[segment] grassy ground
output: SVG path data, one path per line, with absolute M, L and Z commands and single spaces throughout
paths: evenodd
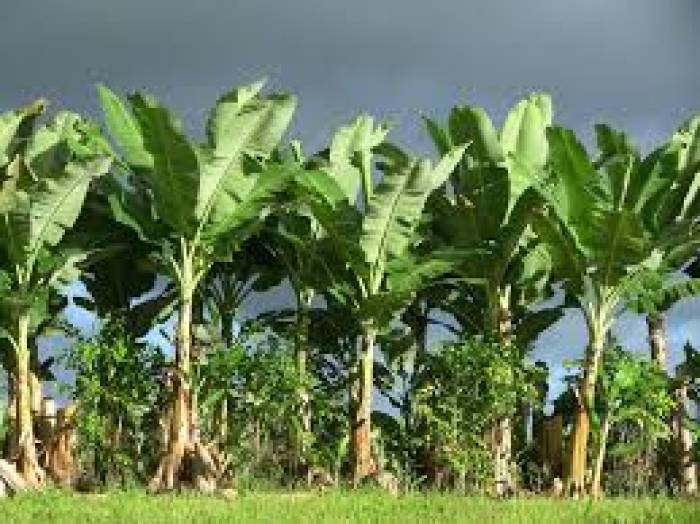
M 41 523 L 63 524 L 118 523 L 136 524 L 149 523 L 208 523 L 221 522 L 310 523 L 319 522 L 342 523 L 418 523 L 439 524 L 453 522 L 475 522 L 481 524 L 500 522 L 511 523 L 573 523 L 583 522 L 646 523 L 657 522 L 700 523 L 700 501 L 657 499 L 612 499 L 596 502 L 579 502 L 567 500 L 531 499 L 500 501 L 478 498 L 467 498 L 456 495 L 416 494 L 393 498 L 379 492 L 318 494 L 314 493 L 244 494 L 231 500 L 210 496 L 180 495 L 150 495 L 140 492 L 117 492 L 106 495 L 83 495 L 54 492 L 45 492 L 0 501 L 0 521 L 4 524 Z

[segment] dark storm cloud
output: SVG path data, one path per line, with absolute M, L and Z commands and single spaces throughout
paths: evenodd
M 560 121 L 582 130 L 594 119 L 604 118 L 635 131 L 645 143 L 668 133 L 676 122 L 700 106 L 700 66 L 696 57 L 700 42 L 700 7 L 695 0 L 515 0 L 509 1 L 421 0 L 285 1 L 149 0 L 70 0 L 5 2 L 0 25 L 0 52 L 2 56 L 1 104 L 12 105 L 42 93 L 78 109 L 96 109 L 91 84 L 100 79 L 120 88 L 147 88 L 173 104 L 192 127 L 215 96 L 235 83 L 266 75 L 275 86 L 292 90 L 302 97 L 296 130 L 315 143 L 323 140 L 330 128 L 360 109 L 398 120 L 400 137 L 422 145 L 416 123 L 419 111 L 441 112 L 467 96 L 500 115 L 517 96 L 536 88 L 554 93 Z
M 252 0 L 247 2 L 215 0 L 3 0 L 0 11 L 0 106 L 9 108 L 41 94 L 77 110 L 97 112 L 92 84 L 100 80 L 120 89 L 146 88 L 174 107 L 192 129 L 198 129 L 202 113 L 220 93 L 235 84 L 267 75 L 274 87 L 291 90 L 301 97 L 294 130 L 316 147 L 325 141 L 331 129 L 361 109 L 399 122 L 395 135 L 415 148 L 428 149 L 417 118 L 421 111 L 443 116 L 451 105 L 468 99 L 481 104 L 500 118 L 517 97 L 537 88 L 554 94 L 558 121 L 587 134 L 592 121 L 604 119 L 631 131 L 646 147 L 668 135 L 678 122 L 700 108 L 700 0 L 344 0 Z M 540 340 L 538 352 L 555 362 L 581 351 L 586 339 L 578 313 L 573 313 Z M 696 302 L 680 307 L 678 319 L 671 318 L 672 344 L 679 345 L 687 332 L 700 341 Z M 644 344 L 642 327 L 630 319 L 641 338 L 630 344 Z

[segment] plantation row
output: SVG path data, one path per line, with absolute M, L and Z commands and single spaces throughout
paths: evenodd
M 694 424 L 686 405 L 697 393 L 700 357 L 688 346 L 684 365 L 668 373 L 663 315 L 673 304 L 700 291 L 695 279 L 700 233 L 700 116 L 692 119 L 644 157 L 625 134 L 602 124 L 595 127 L 597 151 L 590 156 L 572 131 L 555 125 L 550 97 L 536 92 L 514 105 L 499 130 L 481 107 L 455 106 L 444 124 L 426 118 L 425 127 L 437 150 L 437 160 L 417 157 L 391 141 L 388 127 L 363 114 L 335 132 L 325 150 L 309 155 L 297 141 L 284 141 L 297 101 L 287 93 L 264 94 L 262 82 L 229 91 L 210 110 L 202 142 L 188 138 L 178 120 L 152 97 L 138 92 L 124 99 L 103 86 L 97 87 L 105 125 L 62 111 L 45 121 L 46 103 L 41 100 L 0 115 L 0 354 L 8 376 L 8 415 L 0 480 L 28 485 L 139 482 L 161 491 L 187 486 L 205 490 L 243 481 L 325 484 L 375 482 L 392 490 L 434 486 L 506 495 L 520 489 L 599 493 L 696 492 Z M 583 360 L 571 364 L 568 390 L 556 400 L 553 415 L 544 415 L 549 371 L 526 357 L 537 336 L 561 318 L 565 308 L 578 308 L 585 318 L 589 342 Z M 59 364 L 76 378 L 63 387 L 76 403 L 54 414 L 51 400 L 42 398 L 41 382 L 53 381 L 54 360 L 40 360 L 37 339 L 58 329 L 73 341 Z M 651 360 L 622 351 L 610 334 L 617 316 L 628 309 L 647 315 Z M 101 318 L 99 334 L 84 340 L 61 316 L 68 298 Z M 242 304 L 253 294 L 280 286 L 294 297 L 291 307 L 279 300 L 256 318 L 242 316 Z M 174 359 L 169 359 L 142 338 L 156 329 L 167 335 L 173 326 Z M 437 324 L 453 333 L 452 341 L 434 345 L 427 332 Z

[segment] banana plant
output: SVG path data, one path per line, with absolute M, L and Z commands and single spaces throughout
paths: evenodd
M 110 322 L 120 326 L 125 330 L 124 335 L 134 340 L 144 336 L 155 323 L 162 308 L 173 299 L 173 286 L 167 286 L 159 295 L 147 296 L 148 292 L 154 289 L 159 283 L 155 265 L 150 258 L 153 251 L 153 246 L 140 240 L 132 229 L 114 221 L 108 198 L 113 188 L 113 180 L 104 176 L 93 185 L 74 227 L 74 233 L 91 240 L 91 245 L 101 250 L 101 256 L 91 261 L 80 277 L 88 295 L 73 297 L 74 303 L 93 313 L 106 324 Z M 127 253 L 131 264 L 124 264 L 124 258 Z
M 516 104 L 509 112 L 501 130 L 497 130 L 483 108 L 459 105 L 452 110 L 446 128 L 441 128 L 434 120 L 426 119 L 427 128 L 438 151 L 443 151 L 455 144 L 473 143 L 450 177 L 449 187 L 431 197 L 430 210 L 434 218 L 430 224 L 433 245 L 450 245 L 478 250 L 479 265 L 466 259 L 462 272 L 466 285 L 481 289 L 470 293 L 481 293 L 480 311 L 463 318 L 466 330 L 471 323 L 474 329 L 485 332 L 492 339 L 505 341 L 514 337 L 513 309 L 536 302 L 546 290 L 548 265 L 547 254 L 529 227 L 528 221 L 538 199 L 533 188 L 542 177 L 547 157 L 546 129 L 551 125 L 552 114 L 550 97 L 537 92 Z M 463 317 L 456 310 L 457 319 Z
M 282 310 L 266 316 L 267 321 L 276 329 L 290 331 L 295 342 L 296 362 L 301 388 L 299 392 L 300 417 L 299 434 L 294 437 L 297 445 L 297 464 L 302 467 L 308 459 L 312 419 L 311 374 L 318 363 L 309 361 L 313 344 L 322 349 L 321 360 L 328 356 L 346 358 L 338 348 L 343 346 L 342 340 L 353 339 L 354 331 L 347 321 L 342 324 L 341 335 L 333 336 L 338 330 L 330 329 L 328 324 L 334 316 L 332 312 L 343 307 L 344 302 L 326 294 L 326 306 L 324 312 L 312 308 L 314 298 L 337 285 L 338 276 L 332 262 L 334 255 L 329 234 L 313 211 L 323 214 L 327 226 L 341 207 L 346 214 L 355 206 L 362 180 L 361 171 L 351 163 L 355 152 L 353 142 L 358 138 L 353 135 L 354 127 L 361 124 L 357 121 L 335 134 L 328 148 L 309 158 L 305 157 L 300 145 L 296 143 L 285 153 L 305 170 L 305 176 L 297 178 L 284 199 L 293 204 L 286 206 L 269 221 L 263 236 L 263 241 L 282 272 L 286 275 L 295 298 L 296 306 L 293 310 Z M 319 313 L 323 319 L 323 343 L 319 343 L 318 337 L 312 334 L 312 326 L 318 326 Z M 373 132 L 371 124 L 364 132 Z M 381 134 L 384 130 L 376 129 L 376 133 Z
M 198 348 L 198 358 L 201 357 L 203 349 L 215 356 L 217 349 L 230 352 L 234 348 L 238 332 L 235 322 L 242 328 L 243 323 L 240 314 L 245 300 L 256 292 L 264 292 L 275 286 L 280 285 L 284 276 L 270 262 L 270 254 L 259 238 L 259 233 L 246 240 L 240 251 L 234 254 L 230 260 L 214 262 L 198 290 L 196 302 L 198 306 L 194 320 L 195 337 Z M 214 410 L 214 419 L 211 432 L 220 443 L 226 442 L 228 437 L 229 415 L 229 398 L 225 395 L 215 397 L 209 402 Z
M 700 118 L 696 117 L 690 120 L 675 132 L 669 141 L 642 159 L 632 141 L 622 132 L 603 125 L 595 126 L 599 153 L 594 165 L 599 169 L 617 170 L 638 168 L 647 174 L 648 182 L 642 193 L 652 196 L 646 205 L 643 217 L 645 227 L 654 244 L 663 248 L 658 253 L 660 260 L 658 266 L 647 271 L 631 281 L 625 292 L 624 301 L 629 308 L 646 316 L 649 343 L 652 359 L 662 370 L 667 370 L 667 340 L 665 326 L 665 314 L 677 301 L 697 295 L 700 291 L 698 278 L 685 278 L 678 273 L 688 270 L 688 261 L 697 256 L 698 242 L 697 235 L 692 235 L 692 226 L 698 211 L 698 195 L 697 188 L 700 172 Z M 594 494 L 600 494 L 600 482 L 594 482 L 592 488 Z M 601 438 L 604 438 L 604 428 L 600 428 Z M 631 198 L 636 198 L 633 192 Z
M 387 327 L 397 309 L 432 276 L 449 265 L 436 254 L 430 259 L 418 259 L 413 253 L 413 247 L 419 243 L 417 231 L 428 196 L 443 184 L 461 158 L 466 146 L 451 147 L 434 166 L 429 160 L 412 158 L 385 140 L 389 128 L 376 125 L 371 117 L 362 115 L 336 133 L 333 139 L 326 169 L 330 176 L 314 180 L 324 180 L 316 184 L 318 194 L 324 196 L 309 202 L 312 212 L 325 231 L 329 283 L 326 292 L 345 307 L 361 326 L 354 372 L 355 380 L 351 398 L 353 416 L 351 441 L 354 477 L 356 481 L 369 474 L 373 468 L 371 426 L 375 347 L 378 332 Z M 382 160 L 378 165 L 383 175 L 375 186 L 374 167 L 376 160 Z M 337 198 L 345 194 L 353 200 L 358 190 L 361 196 L 357 206 L 350 205 L 347 198 Z
M 262 239 L 279 267 L 279 271 L 286 275 L 295 299 L 295 310 L 280 311 L 268 317 L 278 329 L 282 328 L 292 333 L 295 342 L 296 362 L 301 388 L 299 392 L 300 418 L 300 434 L 296 436 L 297 446 L 296 463 L 304 470 L 308 458 L 309 442 L 312 437 L 312 401 L 310 389 L 312 373 L 316 363 L 310 361 L 312 346 L 311 326 L 315 312 L 313 306 L 315 297 L 321 295 L 333 279 L 328 277 L 334 272 L 327 262 L 327 232 L 312 211 L 326 205 L 331 209 L 337 206 L 355 207 L 361 183 L 361 173 L 351 162 L 354 137 L 350 129 L 341 129 L 333 138 L 329 147 L 306 159 L 300 144 L 295 142 L 288 150 L 281 152 L 305 169 L 305 176 L 298 177 L 283 200 L 292 204 L 285 206 L 269 221 Z M 326 313 L 331 306 L 331 302 L 326 300 Z
M 549 175 L 541 186 L 542 204 L 533 220 L 538 234 L 547 245 L 559 278 L 563 281 L 568 294 L 575 299 L 585 318 L 589 336 L 580 383 L 577 389 L 577 405 L 572 447 L 572 487 L 575 495 L 583 494 L 590 426 L 598 427 L 594 409 L 594 390 L 608 333 L 616 317 L 623 308 L 631 290 L 638 288 L 651 272 L 662 272 L 690 259 L 697 248 L 699 238 L 696 221 L 691 215 L 679 216 L 671 199 L 684 201 L 690 193 L 683 194 L 673 182 L 674 174 L 669 172 L 662 152 L 655 151 L 643 158 L 630 153 L 624 135 L 599 125 L 597 134 L 600 152 L 597 160 L 592 161 L 572 131 L 556 127 L 547 131 L 550 151 Z M 674 218 L 663 216 L 669 210 Z
M 259 242 L 257 238 L 253 237 L 243 245 L 243 250 L 233 256 L 231 260 L 214 262 L 199 291 L 201 304 L 207 315 L 206 322 L 206 338 L 209 342 L 222 344 L 226 347 L 232 347 L 236 334 L 234 323 L 241 311 L 244 301 L 255 292 L 264 292 L 281 283 L 283 276 L 278 272 L 266 272 L 270 254 Z
M 668 343 L 666 334 L 665 319 L 668 310 L 680 301 L 700 294 L 700 279 L 696 278 L 685 279 L 679 276 L 676 280 L 671 280 L 668 275 L 669 271 L 651 272 L 639 280 L 639 285 L 630 290 L 627 304 L 634 312 L 645 315 L 648 332 L 648 339 L 651 359 L 664 371 L 668 371 Z
M 700 181 L 700 117 L 695 117 L 678 129 L 668 142 L 649 155 L 645 162 L 645 169 L 651 171 L 652 182 L 649 187 L 657 194 L 644 216 L 647 228 L 661 246 L 668 242 L 668 234 L 681 224 L 680 233 L 684 231 L 683 224 L 697 215 L 699 205 L 697 185 Z M 685 270 L 689 259 L 696 255 L 697 241 L 691 236 L 673 235 L 674 247 L 666 252 L 659 270 L 649 273 L 638 281 L 638 285 L 629 290 L 628 306 L 638 313 L 645 314 L 652 359 L 656 361 L 662 369 L 666 369 L 667 343 L 665 329 L 665 316 L 667 311 L 680 300 L 694 296 L 700 292 L 700 285 L 696 279 L 685 280 L 675 273 Z M 596 134 L 599 152 L 595 165 L 599 168 L 607 166 L 612 170 L 630 157 L 637 166 L 643 163 L 638 151 L 626 134 L 601 124 L 596 126 Z
M 252 85 L 236 88 L 221 97 L 209 114 L 204 143 L 195 143 L 187 138 L 180 124 L 167 109 L 150 96 L 138 93 L 129 96 L 128 105 L 118 96 L 104 86 L 97 87 L 107 127 L 121 154 L 118 163 L 123 171 L 115 177 L 119 188 L 110 195 L 110 202 L 115 219 L 133 229 L 143 241 L 153 244 L 157 249 L 157 259 L 163 271 L 170 276 L 177 291 L 178 314 L 173 405 L 167 448 L 151 484 L 155 489 L 172 489 L 180 483 L 184 455 L 193 451 L 205 453 L 199 442 L 195 407 L 191 397 L 191 331 L 193 296 L 214 261 L 226 259 L 258 226 L 274 197 L 295 174 L 295 167 L 270 161 L 270 156 L 288 127 L 296 106 L 296 98 L 288 94 L 262 95 L 263 81 Z
M 530 216 L 537 202 L 536 185 L 543 175 L 548 153 L 546 131 L 553 121 L 550 96 L 536 92 L 515 104 L 508 113 L 501 129 L 497 130 L 485 110 L 479 107 L 459 106 L 452 109 L 446 126 L 442 127 L 433 120 L 425 118 L 427 129 L 438 151 L 443 152 L 457 144 L 472 144 L 452 173 L 444 190 L 436 193 L 430 200 L 430 211 L 433 216 L 428 233 L 431 247 L 451 246 L 478 255 L 466 258 L 458 271 L 460 279 L 442 305 L 462 326 L 464 332 L 482 333 L 489 339 L 505 344 L 516 343 L 525 347 L 544 329 L 560 318 L 560 308 L 549 308 L 532 311 L 531 306 L 550 295 L 549 280 L 551 261 L 544 245 L 539 242 L 529 225 Z M 503 414 L 494 430 L 495 490 L 499 495 L 513 489 L 511 458 L 511 422 L 508 414 Z
M 79 214 L 91 182 L 109 170 L 110 161 L 96 127 L 75 114 L 61 111 L 50 122 L 40 125 L 38 121 L 47 106 L 42 99 L 29 105 L 0 115 L 0 317 L 3 323 L 0 333 L 9 343 L 13 351 L 16 404 L 17 468 L 29 485 L 39 486 L 44 482 L 44 475 L 37 461 L 30 401 L 30 340 L 47 315 L 52 289 L 62 288 L 79 276 L 79 267 L 90 256 L 83 243 L 69 240 L 68 236 Z
M 56 286 L 56 289 L 49 289 L 45 296 L 37 303 L 37 307 L 33 309 L 32 322 L 27 341 L 27 346 L 30 352 L 29 361 L 29 390 L 30 405 L 33 411 L 42 404 L 44 397 L 43 384 L 57 380 L 52 369 L 56 361 L 54 355 L 41 359 L 38 342 L 41 337 L 50 336 L 65 327 L 65 321 L 62 314 L 68 304 L 68 298 L 65 293 L 66 289 L 57 289 L 62 286 Z M 4 337 L 0 333 L 0 369 L 5 371 L 7 378 L 7 400 L 6 405 L 12 407 L 10 422 L 5 440 L 6 445 L 5 452 L 5 457 L 19 457 L 19 451 L 17 447 L 19 443 L 15 413 L 17 401 L 16 373 L 17 365 L 16 356 L 10 337 Z M 4 326 L 13 324 L 12 314 L 0 305 L 0 331 L 4 330 Z M 38 448 L 45 446 L 48 442 L 42 441 Z M 2 315 L 7 315 L 3 320 Z

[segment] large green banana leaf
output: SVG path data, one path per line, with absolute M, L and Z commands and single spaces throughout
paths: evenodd
M 662 171 L 668 179 L 672 177 L 673 181 L 659 203 L 659 211 L 657 218 L 660 227 L 678 219 L 686 219 L 696 217 L 700 214 L 700 116 L 695 116 L 675 132 L 660 162 Z
M 418 225 L 426 202 L 430 194 L 444 183 L 460 160 L 466 148 L 464 145 L 453 148 L 434 166 L 427 160 L 412 163 L 408 166 L 389 166 L 369 202 L 369 206 L 363 221 L 360 242 L 367 263 L 373 268 L 383 265 L 388 258 L 399 256 L 404 253 L 414 240 L 414 233 Z
M 23 152 L 15 157 L 5 170 L 0 191 L 0 211 L 2 218 L 0 225 L 0 236 L 4 241 L 9 259 L 18 266 L 33 265 L 42 249 L 56 246 L 75 222 L 79 214 L 88 189 L 92 180 L 106 173 L 110 164 L 109 157 L 97 153 L 91 158 L 78 158 L 71 149 L 71 141 L 80 135 L 80 117 L 66 112 L 58 114 L 52 122 L 37 129 Z
M 185 136 L 180 125 L 167 109 L 148 96 L 135 94 L 129 97 L 130 108 L 116 95 L 104 86 L 98 88 L 107 126 L 135 179 L 124 184 L 118 197 L 113 198 L 116 213 L 126 223 L 137 229 L 140 235 L 158 242 L 163 232 L 147 224 L 162 219 L 176 236 L 192 239 L 196 237 L 214 241 L 254 217 L 293 173 L 281 168 L 266 169 L 264 164 L 288 127 L 297 102 L 293 96 L 284 94 L 262 95 L 263 82 L 235 89 L 220 98 L 210 113 L 206 128 L 206 143 L 194 144 Z M 138 195 L 129 195 L 143 189 L 132 187 L 137 183 L 143 185 L 152 195 L 152 211 L 148 202 L 137 203 Z
M 48 123 L 38 126 L 38 119 L 47 104 L 41 100 L 0 117 L 0 132 L 3 161 L 0 165 L 0 337 L 10 341 L 19 349 L 16 330 L 19 317 L 28 319 L 30 339 L 62 307 L 63 301 L 57 299 L 51 288 L 62 289 L 79 277 L 81 268 L 95 254 L 84 242 L 74 243 L 67 235 L 76 222 L 91 182 L 108 171 L 110 160 L 94 134 L 96 128 L 72 113 L 60 112 Z M 5 352 L 4 357 L 11 358 L 11 352 Z
M 467 285 L 459 284 L 457 288 L 461 297 L 451 300 L 451 308 L 473 309 L 471 302 L 480 303 L 477 324 L 480 329 L 493 329 L 488 323 L 494 317 L 492 308 L 496 307 L 492 294 L 509 288 L 515 309 L 521 301 L 531 304 L 542 298 L 549 283 L 552 261 L 542 256 L 530 227 L 531 216 L 542 200 L 535 188 L 539 188 L 543 182 L 548 154 L 547 130 L 552 120 L 551 100 L 547 94 L 535 93 L 517 103 L 508 113 L 501 130 L 497 130 L 484 109 L 470 106 L 458 106 L 452 110 L 445 130 L 431 120 L 427 120 L 428 130 L 439 152 L 452 144 L 471 144 L 450 178 L 448 188 L 431 197 L 429 208 L 431 219 L 427 234 L 428 242 L 434 249 L 441 246 L 460 249 L 466 252 L 477 250 L 482 253 L 477 261 L 466 261 L 460 269 L 460 275 Z M 474 316 L 457 314 L 472 323 Z M 465 325 L 465 329 L 473 330 L 475 326 Z M 524 318 L 513 318 L 516 324 Z M 518 309 L 525 317 L 527 311 Z
M 330 146 L 328 170 L 339 185 L 351 204 L 355 202 L 361 185 L 366 196 L 368 193 L 368 189 L 373 183 L 371 173 L 371 157 L 373 149 L 377 148 L 384 140 L 389 130 L 388 126 L 382 124 L 375 126 L 373 118 L 367 115 L 360 115 L 352 121 L 349 125 L 341 127 L 334 135 Z
M 5 167 L 14 157 L 19 150 L 25 147 L 29 135 L 33 130 L 34 122 L 43 112 L 46 106 L 46 100 L 39 99 L 23 107 L 0 114 L 0 168 Z
M 571 131 L 555 127 L 549 130 L 551 179 L 541 186 L 541 193 L 552 217 L 556 217 L 557 225 L 545 227 L 541 219 L 536 220 L 538 233 L 549 245 L 559 271 L 569 272 L 568 278 L 580 283 L 584 273 L 608 289 L 628 280 L 631 273 L 650 270 L 667 271 L 679 267 L 691 258 L 700 245 L 696 223 L 686 213 L 696 201 L 694 186 L 698 177 L 698 161 L 692 156 L 698 137 L 692 121 L 674 135 L 670 143 L 642 159 L 625 134 L 602 125 L 596 128 L 599 151 L 597 162 L 591 162 L 584 148 Z

